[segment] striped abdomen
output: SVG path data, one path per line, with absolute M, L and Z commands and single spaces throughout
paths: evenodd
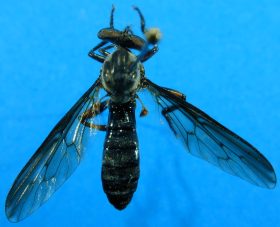
M 134 191 L 136 190 L 139 177 L 139 171 L 138 140 L 136 132 L 135 111 L 135 101 L 131 101 L 124 104 L 109 103 L 109 111 L 108 126 L 104 146 L 102 168 L 102 180 L 103 188 L 110 202 L 116 208 L 120 210 L 125 208 L 132 198 Z

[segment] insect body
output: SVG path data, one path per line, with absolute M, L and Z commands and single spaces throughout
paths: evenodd
M 109 103 L 109 116 L 105 142 L 104 147 L 102 174 L 102 181 L 104 190 L 106 193 L 110 202 L 118 209 L 122 209 L 128 204 L 132 197 L 133 193 L 136 189 L 139 176 L 139 155 L 138 140 L 136 131 L 135 112 L 135 98 L 136 92 L 140 85 L 140 63 L 136 56 L 121 47 L 120 47 L 106 59 L 103 65 L 101 76 L 102 84 L 104 88 L 110 95 L 111 99 Z
M 103 188 L 110 202 L 118 209 L 124 209 L 130 201 L 137 186 L 139 175 L 139 148 L 136 130 L 135 111 L 137 99 L 142 103 L 136 92 L 147 89 L 153 96 L 169 126 L 173 132 L 183 143 L 187 151 L 191 154 L 201 158 L 219 167 L 230 174 L 235 175 L 256 185 L 267 188 L 274 188 L 276 183 L 276 177 L 272 166 L 259 151 L 243 139 L 223 126 L 206 114 L 186 101 L 186 96 L 178 91 L 158 86 L 145 77 L 143 63 L 155 54 L 158 49 L 157 45 L 160 35 L 158 29 L 146 30 L 144 18 L 139 9 L 135 7 L 141 19 L 141 29 L 146 39 L 134 35 L 129 26 L 122 31 L 114 29 L 113 20 L 114 7 L 111 13 L 110 27 L 101 30 L 97 35 L 102 41 L 89 52 L 89 56 L 103 64 L 100 75 L 96 81 L 58 123 L 22 170 L 16 179 L 7 197 L 6 204 L 6 215 L 10 221 L 17 222 L 30 215 L 49 199 L 52 194 L 65 182 L 74 171 L 80 162 L 83 151 L 84 138 L 89 134 L 89 129 L 99 131 L 106 131 L 103 154 L 102 171 L 102 182 Z M 93 119 L 107 109 L 109 110 L 108 121 L 106 125 L 94 124 Z M 98 98 L 100 89 L 104 89 L 108 95 Z M 148 110 L 142 105 L 141 116 L 145 116 Z M 133 54 L 132 50 L 141 51 L 138 55 Z M 115 50 L 109 52 L 110 48 Z

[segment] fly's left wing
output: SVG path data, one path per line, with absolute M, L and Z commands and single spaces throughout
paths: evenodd
M 79 118 L 84 112 L 92 108 L 97 99 L 100 83 L 98 79 L 56 125 L 42 144 L 31 158 L 17 177 L 7 197 L 5 208 L 8 219 L 13 222 L 17 222 L 32 214 L 36 210 L 49 199 L 52 195 L 69 177 L 74 171 L 80 162 L 81 160 L 83 150 L 83 141 L 86 136 L 86 126 L 82 124 Z
M 149 80 L 145 79 L 144 84 L 151 93 L 155 97 L 156 101 L 161 108 L 163 116 L 167 121 L 174 134 L 182 141 L 186 149 L 189 153 L 205 160 L 217 166 L 223 170 L 233 175 L 235 175 L 256 185 L 271 189 L 275 187 L 276 183 L 276 176 L 272 166 L 269 162 L 259 151 L 246 141 L 228 129 L 194 106 L 184 100 L 184 96 L 176 95 L 176 91 L 167 89 L 159 86 L 153 83 Z

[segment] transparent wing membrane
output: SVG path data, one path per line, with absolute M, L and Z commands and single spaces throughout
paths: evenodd
M 158 86 L 147 79 L 146 82 L 148 90 L 152 93 L 161 109 L 164 117 L 167 120 L 168 124 L 178 139 L 179 138 L 183 143 L 187 151 L 191 154 L 207 161 L 217 166 L 223 170 L 233 175 L 235 175 L 256 185 L 268 188 L 274 188 L 276 183 L 276 177 L 273 168 L 266 158 L 255 148 L 243 139 L 223 126 L 203 112 L 181 98 L 175 95 L 171 91 L 159 86 Z
M 57 124 L 20 173 L 16 179 L 8 195 L 6 202 L 6 214 L 9 220 L 13 222 L 18 222 L 31 214 L 49 199 L 52 195 L 69 177 L 80 163 L 83 152 L 83 144 L 89 129 L 82 124 L 79 119 L 83 112 L 91 108 L 97 99 L 99 87 L 99 82 L 98 79 Z

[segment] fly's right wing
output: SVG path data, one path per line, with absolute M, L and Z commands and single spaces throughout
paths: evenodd
M 8 219 L 12 222 L 18 222 L 30 215 L 49 199 L 52 195 L 69 177 L 80 163 L 83 151 L 83 142 L 86 136 L 89 132 L 86 133 L 86 126 L 81 123 L 80 116 L 86 111 L 92 109 L 94 104 L 97 100 L 98 93 L 100 86 L 99 78 L 57 124 L 36 152 L 31 158 L 17 177 L 7 197 L 5 208 Z
M 203 159 L 229 173 L 235 175 L 256 185 L 268 188 L 274 188 L 276 184 L 276 176 L 272 166 L 269 162 L 259 151 L 246 141 L 191 104 L 184 100 L 185 97 L 181 94 L 176 95 L 174 90 L 164 88 L 157 85 L 146 79 L 145 82 L 145 87 L 151 92 L 162 111 L 162 113 L 171 129 L 178 139 L 182 141 L 187 151 L 193 155 Z

